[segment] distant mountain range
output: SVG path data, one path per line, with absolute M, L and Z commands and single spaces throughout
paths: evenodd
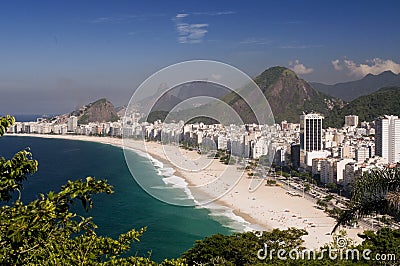
M 378 75 L 368 74 L 364 78 L 355 81 L 342 83 L 338 83 L 333 85 L 328 85 L 320 83 L 316 83 L 312 82 L 310 83 L 315 89 L 319 91 L 347 101 L 353 100 L 361 96 L 370 94 L 384 87 L 400 86 L 400 74 L 397 75 L 390 71 L 385 71 Z
M 299 115 L 303 112 L 309 112 L 313 111 L 325 114 L 337 106 L 342 106 L 344 102 L 340 100 L 316 90 L 304 80 L 299 78 L 293 71 L 287 68 L 277 66 L 266 70 L 258 76 L 254 78 L 254 82 L 258 85 L 269 103 L 276 122 L 280 122 L 284 120 L 291 122 L 299 122 Z M 241 97 L 237 93 L 223 88 L 218 90 L 214 85 L 205 85 L 193 84 L 188 87 L 197 88 L 194 90 L 190 90 L 191 94 L 186 97 L 193 96 L 194 91 L 198 95 L 207 95 L 223 101 L 233 108 L 245 123 L 256 123 L 257 120 L 252 110 Z M 223 115 L 218 113 L 217 103 L 212 103 L 176 113 L 169 116 L 177 120 L 185 116 L 195 117 L 198 114 L 211 113 L 215 110 L 214 114 Z M 150 123 L 156 119 L 163 119 L 170 109 L 158 107 L 160 108 L 153 108 L 148 120 Z M 169 93 L 168 97 L 164 97 L 162 103 L 162 107 L 173 105 L 178 103 L 183 100 L 173 95 L 179 95 Z M 253 98 L 260 97 L 253 91 L 245 97 Z M 203 119 L 193 121 L 212 122 L 216 120 Z M 208 91 L 203 92 L 202 88 L 208 88 Z M 243 88 L 239 90 L 244 90 L 247 88 Z M 219 95 L 214 92 L 218 91 Z
M 309 83 L 299 77 L 290 69 L 277 66 L 266 70 L 254 79 L 269 103 L 276 122 L 278 123 L 284 120 L 295 123 L 299 123 L 299 116 L 304 112 L 319 112 L 325 116 L 324 126 L 341 127 L 344 123 L 344 116 L 352 114 L 358 115 L 361 121 L 371 121 L 380 116 L 386 114 L 400 115 L 400 80 L 400 76 L 388 71 L 382 73 L 378 75 L 368 75 L 361 80 L 333 85 L 326 85 L 315 83 Z M 226 103 L 233 108 L 245 123 L 257 122 L 251 108 L 246 103 L 237 93 L 217 84 L 208 82 L 193 82 L 187 84 L 183 84 L 163 94 L 161 89 L 156 103 L 150 107 L 150 98 L 143 100 L 140 104 L 147 108 L 150 114 L 147 120 L 151 122 L 159 119 L 163 120 L 169 112 L 172 119 L 179 120 L 183 117 L 199 117 L 190 121 L 193 122 L 215 123 L 218 121 L 198 115 L 208 113 L 217 117 L 224 114 L 219 113 L 216 102 L 208 102 L 199 106 L 197 102 L 192 103 L 189 108 L 170 111 L 178 104 L 197 96 L 207 96 Z M 101 99 L 80 108 L 70 114 L 77 116 L 80 124 L 95 122 L 116 121 L 125 113 L 125 107 L 116 108 L 106 99 Z M 348 91 L 346 99 L 352 99 L 356 95 L 368 93 L 346 103 L 341 99 L 325 94 L 328 93 L 338 96 L 340 91 Z M 379 88 L 383 84 L 398 84 L 399 85 Z M 317 91 L 314 87 L 323 88 L 324 92 Z M 247 95 L 247 97 L 259 97 L 256 95 Z M 245 87 L 238 90 L 245 90 Z
M 159 88 L 155 95 L 146 98 L 139 102 L 141 109 L 144 113 L 159 112 L 169 112 L 180 103 L 192 98 L 203 96 L 217 99 L 229 93 L 230 90 L 218 84 L 210 82 L 202 81 L 192 81 L 194 82 L 184 83 L 172 88 L 168 88 L 163 86 Z M 186 106 L 186 109 L 210 102 L 210 101 L 201 100 L 197 98 L 196 101 L 191 104 Z

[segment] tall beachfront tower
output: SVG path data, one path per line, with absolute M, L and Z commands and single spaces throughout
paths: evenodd
M 67 127 L 67 131 L 70 132 L 75 132 L 77 128 L 77 120 L 78 120 L 76 116 L 71 116 L 68 118 Z
M 375 154 L 385 159 L 389 163 L 400 162 L 400 119 L 396 116 L 390 116 L 386 115 L 375 120 Z
M 315 151 L 320 151 L 323 149 L 322 142 L 322 121 L 324 117 L 319 114 L 315 113 L 308 114 L 304 114 L 300 116 L 300 127 L 301 149 L 306 152 Z

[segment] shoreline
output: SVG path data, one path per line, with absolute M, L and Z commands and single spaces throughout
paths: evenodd
M 146 142 L 144 146 L 142 141 L 124 140 L 117 138 L 74 135 L 17 134 L 6 134 L 6 136 L 19 136 L 88 141 L 112 145 L 123 149 L 127 148 L 137 152 L 143 152 L 174 169 L 173 175 L 184 179 L 196 201 L 196 191 L 201 191 L 202 195 L 206 194 L 215 200 L 210 202 L 231 209 L 232 213 L 247 222 L 252 229 L 256 228 L 269 231 L 276 227 L 282 230 L 292 227 L 306 230 L 309 234 L 303 237 L 305 248 L 314 249 L 321 247 L 325 244 L 334 241 L 330 233 L 336 221 L 321 210 L 315 208 L 314 203 L 304 198 L 292 197 L 287 194 L 287 190 L 278 186 L 264 186 L 265 181 L 254 191 L 248 191 L 252 184 L 252 179 L 245 178 L 245 171 L 235 184 L 229 182 L 220 177 L 225 173 L 239 174 L 235 166 L 228 166 L 221 163 L 217 160 L 212 160 L 206 168 L 195 171 L 191 170 L 203 162 L 197 152 L 180 149 L 172 150 L 166 153 L 165 147 L 156 142 Z M 363 233 L 363 228 L 346 229 L 348 236 L 357 242 L 361 242 L 356 233 Z M 215 182 L 215 187 L 209 186 L 210 182 Z M 173 161 L 178 158 L 181 165 Z M 201 204 L 201 207 L 207 208 L 207 204 Z M 191 165 L 194 161 L 195 165 Z
M 153 159 L 171 167 L 174 171 L 172 176 L 175 176 L 181 178 L 190 186 L 196 186 L 191 180 L 187 178 L 187 175 L 175 166 L 170 164 L 167 159 L 154 152 L 148 150 L 138 146 L 132 147 L 130 146 L 124 147 L 123 140 L 119 138 L 105 137 L 90 136 L 80 135 L 61 135 L 39 134 L 6 134 L 5 136 L 33 137 L 51 139 L 57 139 L 92 142 L 104 144 L 114 146 L 123 150 L 125 148 L 132 150 L 134 152 L 140 156 L 143 156 L 149 159 Z M 239 219 L 235 219 L 230 216 L 222 215 L 224 216 L 236 223 L 236 222 L 242 225 L 244 230 L 247 228 L 252 230 L 256 228 L 259 230 L 273 229 L 262 225 L 255 219 L 248 214 L 239 211 L 233 208 L 227 203 L 219 199 L 215 200 L 210 203 L 215 202 L 222 208 L 217 208 L 218 210 L 226 208 L 232 211 L 232 214 L 243 220 L 248 226 L 244 225 Z M 215 208 L 208 208 L 204 205 L 199 206 L 195 205 L 194 207 L 206 208 L 212 213 Z M 222 225 L 234 230 L 238 229 L 227 225 Z M 134 140 L 135 145 L 143 141 L 138 140 Z M 155 142 L 146 142 L 152 144 L 159 145 L 159 143 Z M 142 153 L 147 153 L 147 157 L 145 154 Z

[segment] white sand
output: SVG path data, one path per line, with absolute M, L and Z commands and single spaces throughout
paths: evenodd
M 285 229 L 293 227 L 306 230 L 309 234 L 303 238 L 305 241 L 304 246 L 310 249 L 318 248 L 329 242 L 333 242 L 330 233 L 335 224 L 335 220 L 322 211 L 316 208 L 313 202 L 302 197 L 295 197 L 288 195 L 286 189 L 278 186 L 265 186 L 265 182 L 247 178 L 247 173 L 237 169 L 235 165 L 224 165 L 217 160 L 209 159 L 193 151 L 189 151 L 169 146 L 163 146 L 159 143 L 128 140 L 123 140 L 116 138 L 67 135 L 56 135 L 20 134 L 20 136 L 30 136 L 48 138 L 56 138 L 97 142 L 122 147 L 123 142 L 126 147 L 146 152 L 154 158 L 167 161 L 177 170 L 176 175 L 185 179 L 195 199 L 202 205 L 217 200 L 217 202 L 233 209 L 235 214 L 239 215 L 252 224 L 256 224 L 267 230 L 274 228 Z M 362 241 L 356 235 L 363 232 L 362 228 L 357 229 L 346 229 L 348 236 L 357 242 Z M 207 198 L 203 197 L 206 192 Z

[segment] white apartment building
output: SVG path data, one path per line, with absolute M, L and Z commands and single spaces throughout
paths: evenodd
M 321 163 L 320 179 L 322 183 L 327 184 L 332 183 L 336 183 L 336 160 L 334 159 L 325 159 L 327 160 L 322 160 Z
M 269 143 L 271 143 L 267 140 L 268 139 L 263 137 L 259 139 L 254 141 L 252 147 L 253 148 L 252 151 L 253 151 L 252 155 L 253 159 L 257 159 L 261 157 L 260 156 L 268 154 L 269 148 Z
M 71 116 L 68 118 L 67 127 L 67 131 L 70 132 L 76 132 L 77 128 L 77 117 L 75 116 Z
M 361 146 L 363 147 L 358 147 L 355 151 L 355 159 L 358 163 L 366 161 L 369 157 L 370 159 L 370 149 L 369 147 Z
M 375 137 L 375 154 L 385 159 L 386 163 L 391 163 L 400 162 L 400 119 L 396 116 L 390 116 L 386 115 L 386 116 L 379 118 L 375 121 L 376 128 Z

